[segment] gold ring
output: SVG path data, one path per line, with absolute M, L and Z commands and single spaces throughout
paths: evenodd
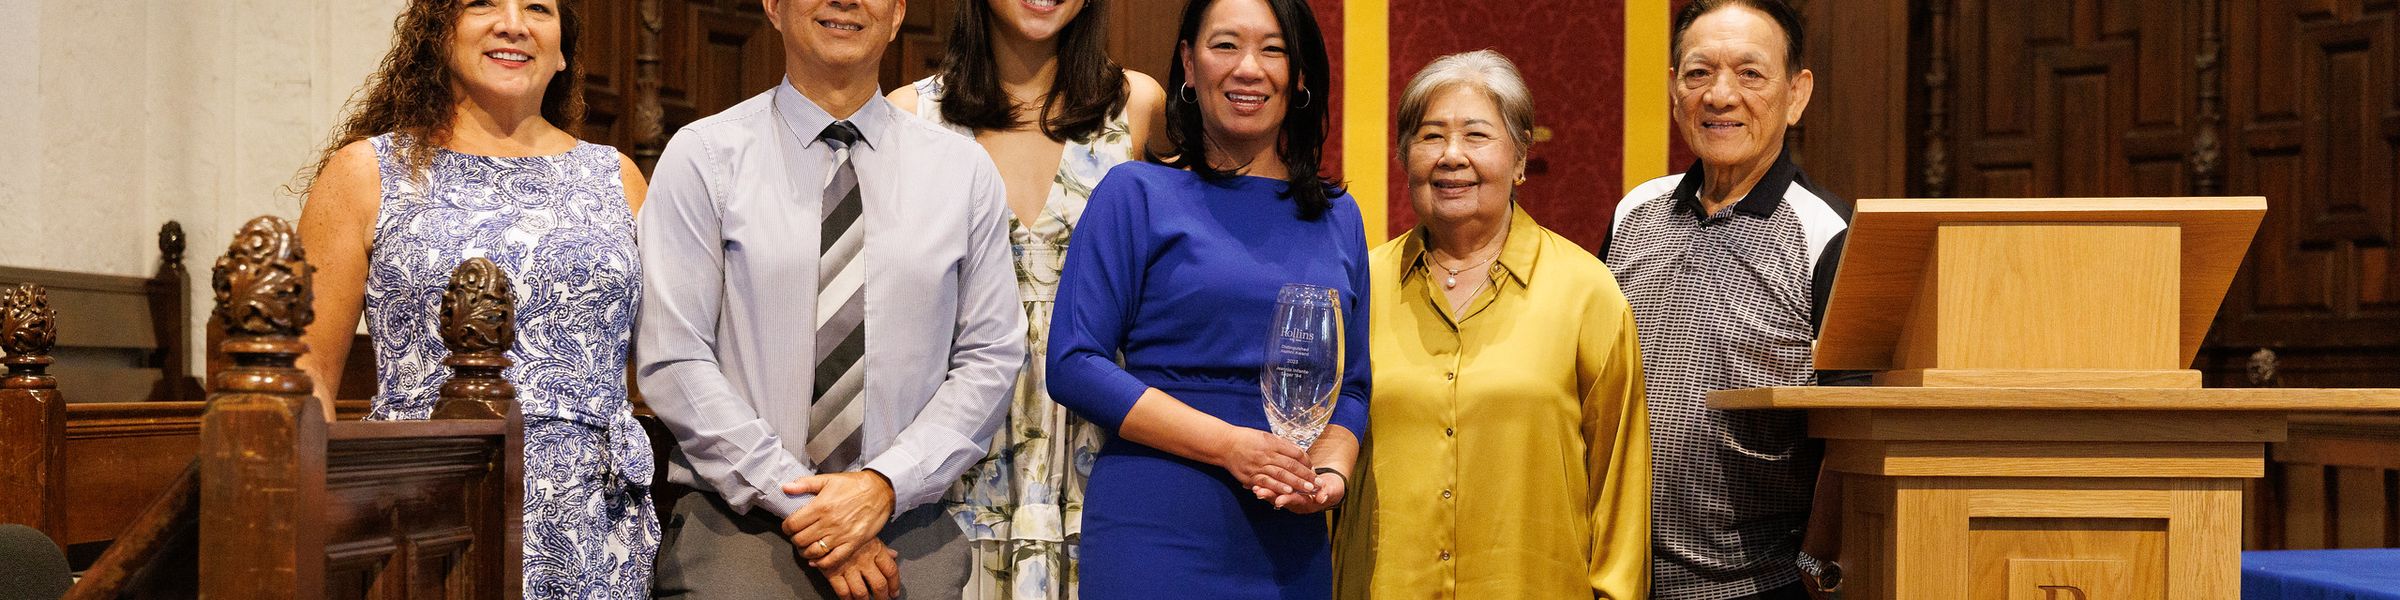
M 828 553 L 830 552 L 830 548 L 824 539 L 818 539 L 814 545 L 820 550 Z

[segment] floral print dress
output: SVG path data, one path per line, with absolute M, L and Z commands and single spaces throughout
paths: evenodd
M 1126 117 L 1120 112 L 1090 139 L 1068 143 L 1039 218 L 1029 224 L 1010 213 L 1010 236 L 1025 317 L 1028 356 L 1018 378 L 1007 420 L 995 435 L 988 455 L 950 489 L 944 499 L 972 545 L 969 581 L 961 596 L 967 600 L 1052 600 L 1076 598 L 1076 569 L 1084 486 L 1106 433 L 1052 401 L 1046 391 L 1045 360 L 1052 309 L 1071 234 L 1093 189 L 1111 168 L 1129 159 L 1132 148 Z M 943 87 L 937 76 L 914 83 L 920 101 L 913 112 L 971 138 L 974 132 L 942 120 L 940 110 Z
M 370 139 L 380 163 L 381 201 L 369 257 L 364 310 L 376 358 L 378 387 L 369 420 L 428 419 L 450 371 L 440 364 L 447 354 L 438 332 L 439 298 L 457 264 L 474 257 L 489 258 L 507 274 L 516 297 L 517 336 L 504 377 L 516 386 L 524 419 L 523 596 L 527 598 L 648 598 L 660 527 L 648 490 L 654 469 L 651 449 L 630 411 L 625 364 L 641 283 L 634 219 L 623 190 L 618 153 L 610 147 L 584 143 L 558 156 L 489 157 L 439 150 L 421 178 L 408 169 L 400 151 L 406 139 L 389 134 Z

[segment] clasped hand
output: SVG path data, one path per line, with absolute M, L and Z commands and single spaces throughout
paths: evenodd
M 1266 431 L 1231 425 L 1219 453 L 1218 464 L 1261 499 L 1271 501 L 1278 507 L 1305 513 L 1312 513 L 1339 502 L 1344 487 L 1334 476 L 1316 473 L 1309 465 L 1307 452 L 1291 442 Z
M 842 600 L 890 600 L 898 597 L 901 592 L 897 561 L 897 551 L 884 546 L 879 539 L 869 538 L 851 555 L 848 561 L 819 569 L 832 587 L 836 597 Z
M 1312 493 L 1302 492 L 1275 494 L 1263 487 L 1253 486 L 1251 490 L 1257 498 L 1273 503 L 1277 508 L 1300 514 L 1313 514 L 1340 504 L 1346 494 L 1346 479 L 1330 473 L 1314 473 L 1316 490 Z
M 892 515 L 894 491 L 884 477 L 871 471 L 822 474 L 806 477 L 784 484 L 783 491 L 789 494 L 815 494 L 815 498 L 783 521 L 781 530 L 800 550 L 811 566 L 828 572 L 847 563 L 853 555 L 870 547 L 882 548 L 876 537 Z

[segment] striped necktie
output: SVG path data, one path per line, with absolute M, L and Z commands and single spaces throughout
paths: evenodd
M 816 310 L 814 379 L 807 453 L 819 472 L 849 471 L 860 458 L 865 405 L 863 390 L 865 381 L 863 356 L 866 339 L 865 308 L 864 231 L 861 194 L 852 160 L 852 148 L 863 137 L 857 128 L 847 121 L 835 121 L 817 138 L 833 149 L 835 167 L 825 190 Z

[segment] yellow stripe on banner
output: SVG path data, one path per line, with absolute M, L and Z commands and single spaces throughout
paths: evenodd
M 1670 23 L 1668 0 L 1634 0 L 1625 5 L 1625 70 L 1623 116 L 1622 184 L 1624 191 L 1656 177 L 1667 175 L 1670 125 L 1668 90 Z
M 1390 156 L 1389 143 L 1389 9 L 1386 0 L 1345 0 L 1343 4 L 1343 33 L 1344 76 L 1342 118 L 1342 175 L 1353 198 L 1358 202 L 1364 222 L 1369 248 L 1386 240 Z

